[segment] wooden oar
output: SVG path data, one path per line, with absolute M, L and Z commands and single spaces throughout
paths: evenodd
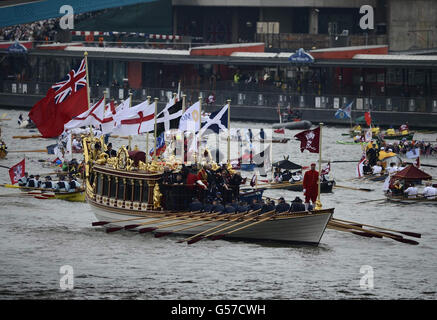
M 358 204 L 373 202 L 381 201 L 385 201 L 388 199 L 386 198 L 382 199 L 367 200 L 355 203 Z
M 47 150 L 45 149 L 41 149 L 39 150 L 17 150 L 7 151 L 10 153 L 27 153 L 32 152 L 39 153 L 37 152 L 47 153 Z
M 334 224 L 334 226 L 339 226 L 345 228 L 354 229 L 359 231 L 363 231 L 371 234 L 375 236 L 387 237 L 399 242 L 415 245 L 419 244 L 417 241 L 406 239 L 401 236 L 386 233 L 382 233 L 357 227 L 352 225 L 339 223 L 340 222 L 335 222 L 331 221 L 330 224 Z
M 360 191 L 364 191 L 369 192 L 374 191 L 374 189 L 362 188 L 357 188 L 345 186 L 343 186 L 335 184 L 334 187 L 335 188 L 340 188 L 353 190 Z
M 41 135 L 31 135 L 29 136 L 14 136 L 11 138 L 18 139 L 24 139 L 39 138 L 43 138 L 43 136 Z
M 183 220 L 181 221 L 171 223 L 157 226 L 158 227 L 154 227 L 142 228 L 138 230 L 140 234 L 141 233 L 151 232 L 158 229 L 162 229 L 179 225 L 181 225 L 202 220 L 219 215 L 221 213 L 213 213 L 211 214 L 207 213 L 209 214 L 204 214 L 201 216 Z
M 353 231 L 348 229 L 333 225 L 329 225 L 328 223 L 327 228 L 330 229 L 331 229 L 339 231 L 347 232 L 352 233 L 357 235 L 371 238 L 374 237 L 374 236 L 368 233 L 356 231 Z
M 229 213 L 231 214 L 226 214 L 222 215 L 217 219 L 205 221 L 201 223 L 186 227 L 170 231 L 164 232 L 159 232 L 155 233 L 155 237 L 157 238 L 165 236 L 170 234 L 175 233 L 197 227 L 201 226 L 226 219 L 235 214 L 233 213 Z
M 243 213 L 235 214 L 234 213 L 235 217 L 226 222 L 219 225 L 203 231 L 197 234 L 179 241 L 177 242 L 179 243 L 187 241 L 188 245 L 189 244 L 199 241 L 205 237 L 203 235 L 211 231 L 219 228 L 229 224 L 242 218 L 251 216 L 259 212 L 261 210 L 257 210 L 255 211 L 250 211 Z
M 370 225 L 361 223 L 354 222 L 346 220 L 334 218 L 332 218 L 332 220 L 339 221 L 343 222 L 356 224 L 358 226 L 365 226 L 377 229 L 394 232 L 418 238 L 421 238 L 421 234 L 419 233 L 412 232 L 406 231 L 399 231 L 391 229 L 380 227 Z
M 254 225 L 270 220 L 276 215 L 275 211 L 271 211 L 269 212 L 264 214 L 258 217 L 250 218 L 249 221 L 251 221 L 255 219 L 258 219 L 258 220 L 242 227 L 233 230 L 226 233 L 223 233 L 215 236 L 209 235 L 205 236 L 212 240 L 217 240 L 235 232 L 245 229 Z M 233 225 L 227 228 L 222 229 L 213 233 L 214 234 L 224 231 L 224 230 L 232 228 L 247 221 L 245 221 L 238 224 Z M 259 218 L 262 216 L 266 216 L 264 215 L 268 215 L 267 217 L 260 219 Z
M 175 214 L 158 219 L 149 221 L 143 223 L 128 225 L 120 228 L 123 229 L 128 230 L 133 229 L 137 227 L 149 224 L 158 223 L 164 221 L 179 219 L 182 217 L 186 216 L 190 217 L 199 213 L 199 211 L 195 211 L 197 212 L 191 212 L 187 215 L 184 213 L 180 214 Z
M 100 226 L 112 223 L 126 222 L 129 221 L 145 219 L 148 219 L 152 217 L 161 217 L 166 216 L 166 214 L 161 212 L 157 212 L 155 213 L 151 213 L 155 216 L 150 216 L 150 215 L 146 217 L 143 216 L 139 217 L 126 219 L 110 221 L 100 221 L 94 222 L 93 221 L 92 226 Z M 188 211 L 186 212 L 181 212 L 181 214 L 185 213 L 186 214 L 191 213 Z M 199 211 L 194 211 L 197 212 Z

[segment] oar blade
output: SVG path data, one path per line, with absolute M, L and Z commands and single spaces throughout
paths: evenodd
M 196 237 L 192 239 L 187 242 L 189 244 L 193 244 L 205 238 L 205 236 L 200 236 Z
M 164 236 L 174 233 L 172 232 L 157 232 L 159 233 L 155 233 L 154 237 L 155 235 L 155 238 L 165 237 Z
M 108 221 L 99 221 L 95 222 L 92 222 L 92 226 L 101 226 L 111 223 Z
M 391 238 L 394 240 L 400 242 L 409 244 L 413 245 L 417 245 L 420 243 L 414 240 L 402 238 Z
M 139 226 L 138 224 L 130 224 L 132 225 L 128 225 L 124 226 L 124 229 L 127 230 L 133 229 Z
M 399 232 L 402 234 L 413 237 L 417 238 L 421 238 L 421 234 L 412 232 L 402 231 L 403 232 Z
M 373 238 L 375 236 L 373 235 L 368 233 L 356 231 L 351 231 L 352 234 L 353 232 L 353 234 L 365 237 Z M 378 236 L 381 238 L 383 237 Z
M 218 235 L 214 235 L 207 237 L 210 239 L 214 241 L 214 240 L 218 240 L 223 238 L 224 236 L 225 238 L 225 234 L 220 234 Z
M 122 227 L 111 227 L 106 229 L 106 233 L 110 233 L 118 231 L 124 228 Z
M 143 228 L 139 230 L 139 233 L 144 233 L 151 232 L 157 229 L 156 227 L 150 227 L 146 228 Z

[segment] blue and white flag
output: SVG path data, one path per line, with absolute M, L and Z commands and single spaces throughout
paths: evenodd
M 351 112 L 353 101 L 347 105 L 344 109 L 339 108 L 335 114 L 335 118 L 340 119 L 351 119 Z
M 228 129 L 228 112 L 229 106 L 227 103 L 221 110 L 211 113 L 209 117 L 206 121 L 205 123 L 202 123 L 202 127 L 199 132 L 200 136 L 204 134 L 206 130 L 210 130 L 216 133 L 217 134 L 222 130 L 224 131 Z
M 156 143 L 157 147 L 156 156 L 158 156 L 162 154 L 165 150 L 166 149 L 165 138 L 164 136 L 165 132 L 162 132 L 160 136 L 157 137 L 157 139 Z M 152 147 L 149 152 L 149 156 L 153 156 L 154 152 L 154 147 Z
M 420 148 L 415 148 L 417 149 L 413 149 L 407 152 L 406 155 L 407 158 L 412 159 L 418 158 L 420 155 Z

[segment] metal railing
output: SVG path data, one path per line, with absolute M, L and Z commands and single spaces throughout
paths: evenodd
M 199 88 L 183 88 L 182 93 L 187 95 L 187 103 L 194 103 L 202 96 L 206 104 L 209 95 L 213 93 L 215 102 L 211 105 L 217 106 L 225 104 L 227 99 L 231 99 L 233 105 L 243 106 L 276 108 L 279 106 L 283 108 L 290 106 L 294 108 L 335 109 L 346 107 L 350 102 L 354 102 L 352 109 L 356 111 L 365 111 L 406 112 L 437 113 L 437 97 L 414 97 L 380 96 L 343 95 L 333 94 L 300 94 L 266 90 L 258 91 L 247 91 L 229 87 L 226 89 L 213 91 Z M 92 99 L 97 101 L 103 94 L 108 89 L 110 98 L 119 101 L 127 98 L 131 91 L 134 101 L 144 101 L 149 96 L 158 98 L 160 102 L 165 103 L 173 94 L 177 92 L 177 88 L 146 88 L 134 89 L 110 86 L 90 86 L 90 94 Z M 2 81 L 1 92 L 20 95 L 35 95 L 44 96 L 52 84 L 46 83 L 28 82 Z

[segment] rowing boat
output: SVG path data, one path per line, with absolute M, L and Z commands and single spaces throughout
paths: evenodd
M 414 136 L 414 132 L 410 132 L 407 134 L 403 134 L 405 135 L 400 134 L 394 135 L 385 135 L 384 134 L 383 139 L 388 140 L 400 140 L 404 139 L 408 140 L 412 140 Z
M 303 190 L 303 185 L 302 181 L 296 182 L 291 183 L 291 182 L 286 181 L 284 182 L 267 184 L 265 185 L 259 185 L 259 187 L 267 189 L 282 189 L 291 191 L 302 192 Z M 321 184 L 321 193 L 332 193 L 333 188 L 335 184 L 335 180 L 332 180 L 328 181 L 323 181 Z
M 333 208 L 313 211 L 278 214 L 273 213 L 266 218 L 259 219 L 255 216 L 235 223 L 231 216 L 226 216 L 220 221 L 215 221 L 211 214 L 206 214 L 187 221 L 188 217 L 181 210 L 173 211 L 166 209 L 166 203 L 174 201 L 173 197 L 180 196 L 169 192 L 163 197 L 160 191 L 160 183 L 163 172 L 163 168 L 153 164 L 145 166 L 141 162 L 138 167 L 134 167 L 125 147 L 121 147 L 116 157 L 106 160 L 97 156 L 92 152 L 90 146 L 94 144 L 97 138 L 87 137 L 83 139 L 86 178 L 84 182 L 86 199 L 99 222 L 108 222 L 108 226 L 119 230 L 126 226 L 131 225 L 127 229 L 139 231 L 138 225 L 147 225 L 153 232 L 157 227 L 160 232 L 168 232 L 181 235 L 195 235 L 214 227 L 219 227 L 221 223 L 229 222 L 232 229 L 234 225 L 245 224 L 244 226 L 226 233 L 223 239 L 250 241 L 269 241 L 318 245 L 334 212 Z M 155 220 L 171 219 L 171 227 L 164 226 Z M 262 195 L 261 189 L 251 193 L 254 198 Z M 131 219 L 140 220 L 140 224 L 132 226 Z M 176 225 L 183 224 L 184 228 L 172 228 Z M 244 194 L 248 201 L 250 194 Z M 187 194 L 187 189 L 181 191 Z
M 284 128 L 293 130 L 294 129 L 307 129 L 311 128 L 312 124 L 310 121 L 306 120 L 302 120 L 298 121 L 293 121 L 289 122 L 277 123 L 273 124 L 272 127 L 274 129 L 279 129 Z
M 38 191 L 35 195 L 40 197 L 40 199 L 55 199 L 64 200 L 72 202 L 85 202 L 85 194 L 83 188 L 77 191 L 71 192 L 62 192 L 41 188 L 27 187 L 15 185 L 8 184 L 0 185 L 7 188 L 14 188 L 19 189 L 23 192 Z
M 437 198 L 431 199 L 423 197 L 410 198 L 400 195 L 402 196 L 394 196 L 391 194 L 386 194 L 386 196 L 387 200 L 398 203 L 405 204 L 421 203 L 434 204 L 434 205 L 437 204 Z

